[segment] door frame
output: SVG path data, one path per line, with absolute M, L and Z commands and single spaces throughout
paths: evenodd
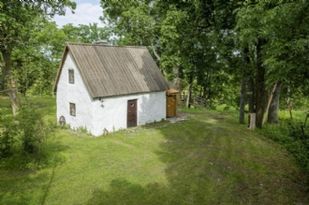
M 166 116 L 167 118 L 174 117 L 177 115 L 177 99 L 176 95 L 167 95 L 166 98 Z M 172 114 L 170 113 L 171 109 L 169 106 L 169 99 L 171 99 L 172 97 L 173 101 Z
M 137 126 L 138 114 L 138 106 L 137 101 L 139 100 L 135 99 L 129 99 L 131 100 L 127 100 L 127 128 L 132 127 L 133 127 Z M 134 102 L 135 106 L 135 121 L 132 126 L 131 123 L 129 121 L 129 107 L 130 103 L 131 103 Z

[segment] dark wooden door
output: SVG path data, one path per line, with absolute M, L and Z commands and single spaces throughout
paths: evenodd
M 167 96 L 167 117 L 175 117 L 176 115 L 176 95 L 171 95 Z
M 127 109 L 127 127 L 132 127 L 137 126 L 137 100 L 135 99 L 133 100 L 128 100 Z

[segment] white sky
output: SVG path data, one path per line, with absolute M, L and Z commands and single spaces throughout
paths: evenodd
M 99 20 L 99 17 L 103 15 L 103 11 L 101 7 L 100 6 L 100 0 L 76 0 L 76 6 L 75 13 L 73 14 L 70 9 L 67 9 L 65 16 L 61 16 L 55 15 L 54 20 L 58 26 L 62 27 L 62 26 L 66 24 L 71 23 L 74 25 L 82 24 L 97 23 L 101 26 L 105 25 Z

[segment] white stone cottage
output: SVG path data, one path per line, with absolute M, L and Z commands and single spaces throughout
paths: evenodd
M 102 135 L 106 131 L 111 132 L 117 130 L 162 120 L 166 118 L 166 91 L 168 88 L 168 84 L 164 78 L 146 47 L 133 47 L 129 46 L 123 47 L 98 44 L 73 44 L 71 43 L 66 46 L 61 64 L 58 71 L 54 90 L 56 93 L 57 119 L 64 121 L 73 129 L 80 128 L 85 128 L 94 136 Z

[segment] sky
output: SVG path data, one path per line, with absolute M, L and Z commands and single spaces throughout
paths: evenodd
M 61 16 L 55 15 L 54 20 L 57 24 L 60 28 L 61 27 L 66 24 L 71 23 L 74 25 L 82 24 L 97 23 L 99 24 L 97 25 L 103 26 L 103 24 L 99 19 L 99 17 L 103 15 L 103 11 L 101 7 L 100 6 L 100 0 L 76 0 L 76 6 L 75 13 L 73 14 L 70 9 L 67 9 L 65 16 Z

